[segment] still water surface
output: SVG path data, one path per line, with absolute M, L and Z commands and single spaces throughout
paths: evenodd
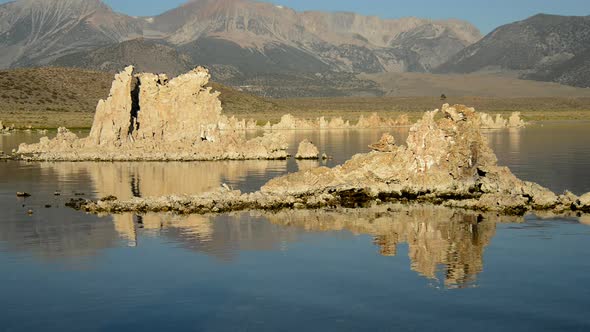
M 318 166 L 318 162 L 298 162 L 291 160 L 200 163 L 0 163 L 0 331 L 43 331 L 192 330 L 202 331 L 397 330 L 590 330 L 590 224 L 590 219 L 542 219 L 530 215 L 519 221 L 509 220 L 476 222 L 448 211 L 414 211 L 394 217 L 354 213 L 348 215 L 312 212 L 266 216 L 249 213 L 213 217 L 154 215 L 90 216 L 62 207 L 72 197 L 94 198 L 112 194 L 122 198 L 208 191 L 225 183 L 245 191 L 255 191 L 270 178 L 304 168 Z M 555 122 L 514 131 L 496 131 L 487 133 L 501 164 L 509 166 L 518 177 L 537 182 L 559 192 L 568 189 L 578 194 L 590 191 L 590 124 Z M 306 136 L 333 157 L 326 166 L 338 165 L 376 141 L 383 132 L 375 131 L 288 132 L 293 149 Z M 0 136 L 0 150 L 9 151 L 21 142 L 38 140 L 37 133 Z M 34 194 L 26 200 L 14 197 L 17 190 Z M 408 134 L 405 128 L 394 132 L 400 142 Z

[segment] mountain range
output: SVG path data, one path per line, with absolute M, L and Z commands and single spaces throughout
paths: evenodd
M 0 68 L 43 66 L 65 66 L 114 72 L 128 64 L 135 64 L 139 70 L 165 72 L 175 75 L 195 65 L 204 65 L 210 68 L 216 81 L 273 97 L 351 94 L 370 95 L 381 94 L 376 84 L 358 78 L 359 72 L 368 74 L 413 72 L 466 73 L 484 71 L 516 71 L 522 78 L 551 81 L 579 86 L 588 86 L 589 18 L 539 15 L 528 20 L 501 27 L 483 38 L 478 29 L 469 22 L 457 20 L 433 20 L 417 18 L 384 19 L 343 12 L 328 13 L 312 11 L 298 12 L 283 6 L 249 0 L 192 0 L 179 7 L 154 17 L 133 17 L 115 12 L 100 0 L 18 0 L 0 5 Z

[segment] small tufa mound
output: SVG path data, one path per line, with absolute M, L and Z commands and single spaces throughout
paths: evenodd
M 3 122 L 1 120 L 0 123 L 0 134 L 9 134 L 15 129 L 12 127 L 8 127 L 4 126 Z
M 393 152 L 395 149 L 395 143 L 396 145 L 395 139 L 391 134 L 385 133 L 378 142 L 370 145 L 369 146 L 373 151 L 382 152 Z
M 319 159 L 320 155 L 318 148 L 310 141 L 306 138 L 305 140 L 301 142 L 299 146 L 298 151 L 295 158 L 301 160 L 305 159 L 310 160 L 315 160 Z

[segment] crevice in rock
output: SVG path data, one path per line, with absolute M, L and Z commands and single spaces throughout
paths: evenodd
M 132 82 L 131 95 L 131 102 L 132 100 L 131 109 L 129 129 L 129 135 L 131 135 L 140 128 L 140 123 L 138 122 L 138 118 L 140 110 L 140 92 L 141 82 L 139 78 L 135 77 Z

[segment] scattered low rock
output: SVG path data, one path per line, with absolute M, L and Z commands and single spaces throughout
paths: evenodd
M 315 160 L 319 159 L 320 154 L 318 149 L 312 142 L 307 139 L 304 139 L 300 144 L 295 158 L 300 160 L 302 159 Z
M 0 160 L 8 160 L 13 158 L 11 156 L 6 154 L 2 151 L 0 151 Z
M 16 195 L 18 197 L 24 198 L 31 197 L 31 194 L 30 194 L 26 192 L 17 192 Z
M 337 129 L 371 129 L 409 126 L 410 122 L 408 116 L 404 114 L 395 119 L 383 117 L 379 116 L 376 112 L 367 117 L 361 115 L 355 124 L 351 124 L 351 121 L 346 121 L 340 117 L 335 117 L 328 120 L 324 117 L 320 117 L 314 120 L 301 119 L 289 114 L 283 115 L 279 123 L 272 125 L 268 123 L 262 128 L 266 130 L 314 130 Z
M 481 117 L 473 109 L 460 105 L 443 105 L 442 112 L 438 110 L 426 113 L 410 130 L 406 145 L 392 146 L 387 152 L 377 151 L 357 155 L 343 165 L 334 168 L 320 167 L 301 171 L 271 180 L 257 192 L 243 194 L 239 191 L 223 188 L 218 191 L 194 196 L 171 196 L 156 198 L 137 198 L 126 201 L 80 201 L 75 205 L 79 209 L 94 213 L 145 212 L 156 212 L 171 211 L 182 214 L 199 213 L 216 213 L 247 210 L 277 210 L 299 208 L 355 208 L 390 203 L 400 203 L 433 204 L 453 208 L 490 212 L 505 215 L 522 215 L 530 211 L 540 211 L 559 214 L 571 213 L 575 211 L 590 211 L 590 193 L 579 198 L 570 193 L 559 196 L 538 184 L 519 180 L 508 168 L 497 165 L 497 159 L 481 132 Z
M 0 134 L 9 134 L 15 129 L 12 127 L 8 127 L 4 125 L 2 121 L 0 121 Z
M 526 126 L 525 120 L 522 120 L 520 112 L 513 112 L 507 120 L 499 114 L 496 115 L 495 118 L 490 115 L 486 113 L 480 113 L 481 121 L 481 125 L 482 129 L 494 129 L 517 128 L 521 128 Z

